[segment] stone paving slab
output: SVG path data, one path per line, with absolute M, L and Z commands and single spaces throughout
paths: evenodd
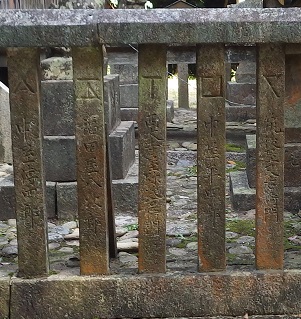
M 116 318 L 175 317 L 212 316 L 216 315 L 225 316 L 238 316 L 250 312 L 259 315 L 288 314 L 286 313 L 298 314 L 301 310 L 300 298 L 301 290 L 301 274 L 299 270 L 292 272 L 272 272 L 268 273 L 258 272 L 238 272 L 191 275 L 172 274 L 174 276 L 164 275 L 116 276 L 86 277 L 53 275 L 45 279 L 25 280 L 12 278 L 11 319 L 20 318 L 21 313 L 23 319 L 55 318 L 59 319 L 68 317 L 73 319 L 94 318 Z

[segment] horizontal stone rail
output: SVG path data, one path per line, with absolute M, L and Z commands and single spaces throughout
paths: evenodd
M 162 43 L 170 44 L 225 43 L 241 44 L 252 43 L 300 43 L 301 21 L 301 13 L 299 8 L 275 9 L 254 9 L 250 8 L 242 9 L 231 8 L 231 10 L 219 9 L 196 9 L 189 11 L 182 9 L 171 9 L 167 11 L 163 9 L 149 10 L 48 10 L 7 10 L 1 12 L 0 23 L 0 47 L 22 47 L 73 46 L 87 46 L 95 44 Z

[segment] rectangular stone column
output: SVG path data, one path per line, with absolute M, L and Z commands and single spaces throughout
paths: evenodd
M 139 272 L 165 272 L 166 266 L 166 247 L 165 243 L 166 223 L 166 106 L 167 84 L 166 55 L 166 47 L 163 45 L 139 45 L 139 52 L 138 62 L 139 74 L 139 117 L 138 121 L 139 137 L 139 202 L 138 206 L 139 228 Z
M 198 250 L 199 256 L 199 271 L 217 271 L 225 269 L 225 162 L 225 100 L 224 96 L 225 92 L 225 86 L 224 45 L 218 44 L 216 45 L 203 45 L 197 47 L 197 83 L 198 149 L 197 162 L 198 184 L 198 218 L 199 246 Z
M 18 238 L 18 253 L 19 275 L 23 277 L 29 277 L 42 276 L 47 274 L 49 269 L 48 258 L 47 225 L 45 202 L 45 182 L 42 159 L 42 136 L 41 127 L 39 66 L 40 68 L 39 50 L 35 48 L 8 49 L 8 62 L 11 116 L 13 161 L 14 167 L 14 177 L 16 200 L 17 230 Z
M 106 147 L 103 93 L 103 55 L 101 47 L 90 47 L 88 48 L 72 48 L 74 81 L 75 89 L 77 157 L 77 177 L 78 199 L 78 207 L 80 234 L 80 267 L 82 275 L 109 274 L 108 224 L 107 205 Z
M 184 63 L 181 63 L 177 65 L 178 71 L 178 107 L 181 108 L 189 109 L 189 103 L 188 84 L 188 64 Z
M 257 153 L 256 160 L 257 164 L 256 197 L 256 267 L 259 269 L 283 269 L 283 221 L 284 179 L 283 175 L 284 165 L 284 108 L 283 108 L 285 92 L 285 55 L 283 45 L 262 44 L 258 45 L 257 58 L 257 129 L 256 149 Z

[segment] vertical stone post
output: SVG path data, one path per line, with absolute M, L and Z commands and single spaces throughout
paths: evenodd
M 177 65 L 178 71 L 178 106 L 181 108 L 189 109 L 189 103 L 188 84 L 188 64 L 182 63 L 181 63 Z
M 109 274 L 108 228 L 107 203 L 106 149 L 103 94 L 103 55 L 101 47 L 90 47 L 88 48 L 72 48 L 76 111 L 77 167 L 78 209 L 80 233 L 80 267 L 82 275 L 92 275 Z
M 197 82 L 198 150 L 197 160 L 198 182 L 198 225 L 199 241 L 198 239 L 199 267 L 199 271 L 216 271 L 225 269 L 225 162 L 225 100 L 224 96 L 225 90 L 225 86 L 224 45 L 220 44 L 214 45 L 203 45 L 197 47 Z
M 257 140 L 256 144 L 257 155 L 256 160 L 257 164 L 256 195 L 256 267 L 259 269 L 283 269 L 283 221 L 284 179 L 283 175 L 284 165 L 284 108 L 283 108 L 285 92 L 285 55 L 283 45 L 262 44 L 258 45 L 257 60 Z
M 166 100 L 167 90 L 166 47 L 163 45 L 139 45 L 138 69 L 139 77 L 139 117 L 138 121 L 139 135 L 139 202 L 138 206 L 139 228 L 139 272 L 165 272 L 166 266 L 166 248 L 165 244 L 166 230 Z
M 14 178 L 16 198 L 17 231 L 18 239 L 18 253 L 19 275 L 23 277 L 31 277 L 42 276 L 48 273 L 49 268 L 48 259 L 47 226 L 47 222 L 45 204 L 45 182 L 42 159 L 42 137 L 40 103 L 40 88 L 39 69 L 40 65 L 39 50 L 35 48 L 8 49 L 8 63 L 10 94 L 13 160 L 14 168 Z

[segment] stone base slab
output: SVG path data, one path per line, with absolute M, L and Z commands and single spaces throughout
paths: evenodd
M 138 121 L 138 108 L 126 107 L 121 107 L 121 117 L 122 121 Z M 171 100 L 167 100 L 166 117 L 166 121 L 171 123 L 174 117 L 174 102 Z
M 256 198 L 256 192 L 255 188 L 250 188 L 248 181 L 247 174 L 244 170 L 241 172 L 230 172 L 230 192 L 232 204 L 235 210 L 246 211 L 255 208 Z M 284 187 L 284 206 L 285 210 L 290 211 L 299 211 L 301 208 L 301 187 Z
M 95 277 L 53 275 L 47 278 L 37 279 L 24 279 L 12 278 L 11 283 L 10 319 L 19 319 L 21 313 L 23 319 L 35 319 L 48 318 L 65 319 L 66 317 L 74 319 L 93 318 L 147 318 L 219 316 L 242 316 L 247 313 L 254 315 L 265 315 L 271 318 L 276 314 L 280 315 L 291 314 L 299 314 L 301 310 L 300 296 L 301 292 L 301 271 L 245 272 L 203 273 L 191 275 L 171 274 L 163 275 L 118 275 Z

